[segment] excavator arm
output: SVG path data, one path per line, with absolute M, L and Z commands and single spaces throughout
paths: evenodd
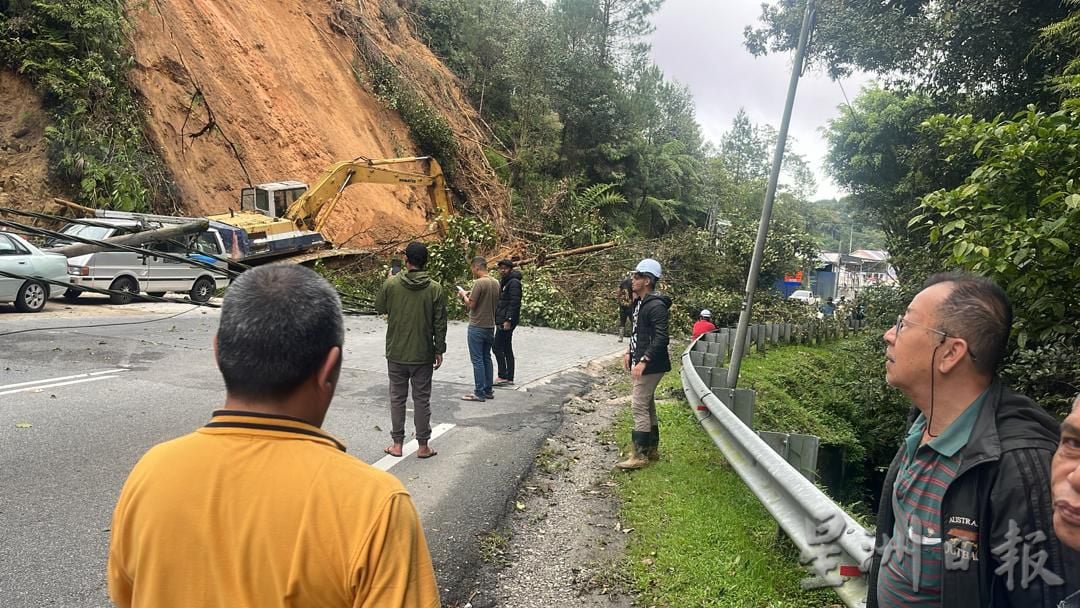
M 371 159 L 359 157 L 352 160 L 335 163 L 305 192 L 288 207 L 284 218 L 295 223 L 298 228 L 321 232 L 343 192 L 349 185 L 357 183 L 399 184 L 425 187 L 440 216 L 439 221 L 442 232 L 446 232 L 448 218 L 452 212 L 450 200 L 441 167 L 433 157 L 414 157 L 383 159 Z M 384 165 L 426 162 L 427 172 L 421 173 L 389 168 Z

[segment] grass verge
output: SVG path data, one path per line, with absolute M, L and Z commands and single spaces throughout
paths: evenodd
M 640 605 L 666 607 L 763 607 L 778 608 L 838 605 L 835 596 L 826 591 L 804 592 L 798 583 L 808 575 L 797 564 L 798 553 L 790 543 L 777 537 L 777 524 L 729 466 L 699 424 L 683 398 L 677 369 L 667 374 L 658 389 L 662 460 L 646 469 L 616 476 L 623 526 L 634 530 L 627 548 L 627 571 Z M 632 425 L 628 410 L 620 419 L 615 430 L 620 441 L 626 441 Z M 622 381 L 616 387 L 629 391 L 629 382 Z

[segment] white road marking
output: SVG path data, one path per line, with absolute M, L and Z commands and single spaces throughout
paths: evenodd
M 417 441 L 413 440 L 403 445 L 402 456 L 398 457 L 388 455 L 371 465 L 375 468 L 385 471 L 387 471 L 405 458 L 414 453 L 418 450 L 419 445 Z M 435 426 L 432 430 L 431 440 L 435 439 L 456 426 L 455 424 L 443 423 Z
M 97 376 L 75 380 L 50 384 L 32 386 L 23 388 L 0 392 L 0 396 L 18 393 L 39 391 L 50 388 L 84 383 L 117 378 L 120 376 L 104 375 L 106 376 Z
M 0 396 L 43 389 L 82 383 L 117 378 L 114 374 L 129 371 L 129 370 L 122 368 L 104 370 L 75 375 L 4 385 L 0 386 Z

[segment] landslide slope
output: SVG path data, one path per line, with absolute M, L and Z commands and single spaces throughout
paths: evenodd
M 332 162 L 362 156 L 377 158 L 420 155 L 401 116 L 372 94 L 361 57 L 376 53 L 388 60 L 449 123 L 459 140 L 459 161 L 454 186 L 474 210 L 500 226 L 505 221 L 508 198 L 474 141 L 485 139 L 457 80 L 415 36 L 403 20 L 386 17 L 397 7 L 393 0 L 229 0 L 156 0 L 133 10 L 136 64 L 131 77 L 148 110 L 147 125 L 150 137 L 176 180 L 187 213 L 206 214 L 236 208 L 241 186 L 293 178 L 311 184 Z M 426 233 L 435 214 L 423 188 L 358 184 L 347 189 L 328 224 L 327 233 L 337 245 L 362 246 Z

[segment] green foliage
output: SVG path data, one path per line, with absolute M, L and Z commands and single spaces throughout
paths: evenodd
M 1080 97 L 1080 10 L 1075 10 L 1062 20 L 1049 24 L 1041 32 L 1041 49 L 1059 53 L 1066 58 L 1067 62 L 1061 70 L 1060 74 L 1054 76 L 1051 81 L 1054 86 L 1054 91 L 1070 98 Z M 1071 8 L 1080 7 L 1080 0 L 1063 0 L 1062 5 Z
M 845 0 L 819 0 L 809 62 L 826 68 L 831 75 L 846 75 L 857 69 L 877 73 L 905 88 L 915 88 L 983 115 L 1015 111 L 1028 102 L 1047 99 L 1046 77 L 1057 74 L 1064 58 L 1053 49 L 1036 49 L 1040 29 L 1067 16 L 1068 8 L 1059 2 L 1017 2 L 1013 0 L 905 0 L 882 2 L 852 2 Z M 763 6 L 760 27 L 746 29 L 746 47 L 756 55 L 794 50 L 806 0 L 773 0 Z
M 912 225 L 927 228 L 931 242 L 940 244 L 949 254 L 949 262 L 990 277 L 1007 290 L 1016 308 L 1014 332 L 1021 349 L 1031 341 L 1046 343 L 1060 337 L 1074 337 L 1080 328 L 1080 312 L 1074 304 L 1076 285 L 1080 280 L 1080 258 L 1076 249 L 1080 240 L 1080 107 L 1047 114 L 1032 107 L 1010 119 L 976 120 L 969 116 L 953 117 L 937 116 L 929 124 L 944 131 L 942 146 L 963 164 L 973 155 L 979 164 L 961 186 L 950 190 L 940 190 L 925 197 L 921 214 L 912 219 Z
M 491 226 L 472 216 L 457 215 L 449 218 L 446 237 L 442 239 L 428 244 L 429 258 L 426 268 L 432 278 L 451 290 L 456 285 L 469 280 L 471 260 L 481 252 L 489 250 L 493 247 L 495 238 L 494 231 Z
M 1080 390 L 1080 357 L 1076 357 L 1080 349 L 1080 340 L 1075 336 L 1069 339 L 1060 337 L 1029 349 L 1017 350 L 1003 368 L 1002 375 L 1013 389 L 1032 398 L 1062 419 L 1070 412 L 1073 399 Z
M 373 91 L 389 108 L 398 112 L 410 130 L 423 153 L 435 157 L 449 176 L 455 171 L 458 152 L 458 143 L 455 135 L 449 124 L 441 114 L 423 99 L 390 62 L 384 58 L 367 57 L 365 63 Z
M 823 443 L 844 447 L 848 478 L 841 499 L 856 502 L 876 499 L 876 469 L 888 466 L 906 429 L 909 404 L 904 396 L 884 382 L 884 344 L 879 331 L 869 330 L 855 338 L 818 346 L 785 346 L 745 359 L 740 374 L 740 386 L 757 390 L 755 426 L 763 430 L 812 434 L 821 437 Z
M 472 100 L 502 146 L 498 172 L 512 190 L 517 227 L 539 232 L 558 233 L 563 227 L 551 220 L 552 203 L 597 185 L 621 194 L 628 204 L 602 206 L 597 214 L 585 209 L 586 224 L 573 224 L 567 242 L 586 243 L 610 238 L 611 233 L 654 236 L 670 229 L 700 224 L 705 218 L 702 173 L 704 153 L 691 95 L 682 87 L 666 81 L 660 71 L 648 61 L 643 38 L 651 29 L 649 17 L 660 6 L 660 0 L 560 0 L 548 3 L 531 0 L 413 0 L 422 32 L 463 81 Z
M 567 191 L 551 209 L 547 220 L 544 225 L 546 229 L 562 235 L 562 246 L 570 248 L 592 244 L 599 242 L 606 236 L 607 232 L 601 213 L 607 207 L 624 204 L 626 200 L 623 195 L 615 190 L 616 184 L 595 184 L 582 188 L 571 186 Z
M 125 3 L 114 0 L 23 1 L 9 0 L 0 3 L 0 55 L 7 66 L 28 77 L 43 94 L 54 123 L 46 129 L 52 175 L 90 206 L 146 212 L 157 197 L 169 195 L 170 182 L 142 131 L 143 112 L 126 76 L 133 63 L 130 40 L 130 26 L 124 14 Z

